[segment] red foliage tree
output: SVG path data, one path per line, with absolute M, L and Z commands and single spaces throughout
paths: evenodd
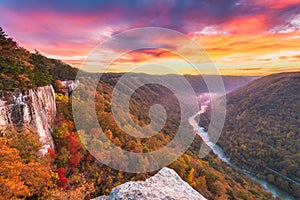
M 49 156 L 53 159 L 56 159 L 57 157 L 57 156 L 53 148 L 49 148 L 47 149 L 48 151 Z
M 67 132 L 65 135 L 65 139 L 67 140 L 68 144 L 68 149 L 71 155 L 75 155 L 81 148 L 81 144 L 78 139 L 77 135 L 73 132 L 71 133 Z
M 71 169 L 69 170 L 74 170 L 74 169 L 79 163 L 83 156 L 81 152 L 77 152 L 75 155 L 71 155 L 70 160 L 69 158 L 68 167 Z
M 61 168 L 57 169 L 57 171 L 59 179 L 58 186 L 64 189 L 66 189 L 68 186 L 68 182 L 69 182 L 67 178 L 65 177 L 66 169 L 64 168 Z

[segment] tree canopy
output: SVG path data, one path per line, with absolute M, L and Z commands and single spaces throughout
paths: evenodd
M 0 26 L 0 90 L 13 90 L 17 88 L 23 91 L 40 86 L 48 85 L 52 83 L 57 80 L 74 79 L 76 78 L 77 69 L 70 66 L 58 60 L 48 58 L 44 56 L 39 52 L 31 53 L 27 50 L 19 46 L 17 42 L 7 36 L 2 28 Z
M 300 197 L 300 186 L 294 182 L 287 179 L 287 177 L 299 182 L 300 178 L 300 145 L 300 139 L 299 135 L 300 131 L 300 119 L 299 115 L 300 111 L 300 72 L 293 73 L 284 73 L 271 75 L 258 79 L 243 87 L 227 95 L 227 108 L 226 119 L 224 127 L 218 143 L 232 162 L 241 167 L 251 171 L 298 198 Z

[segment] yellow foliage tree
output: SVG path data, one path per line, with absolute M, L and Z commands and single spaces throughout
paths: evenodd
M 24 166 L 20 157 L 18 149 L 12 148 L 9 145 L 9 141 L 5 138 L 1 138 L 0 136 L 0 161 L 1 165 L 0 170 L 0 195 L 1 193 L 0 199 L 2 200 L 11 199 L 11 200 L 23 198 L 30 196 L 30 191 L 29 189 L 24 183 L 21 176 L 22 169 Z

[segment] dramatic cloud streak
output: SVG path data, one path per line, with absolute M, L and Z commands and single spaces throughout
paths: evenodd
M 300 40 L 300 0 L 268 0 L 264 1 L 256 0 L 187 0 L 183 1 L 169 0 L 156 1 L 140 0 L 105 1 L 85 0 L 73 1 L 69 0 L 40 2 L 31 0 L 25 1 L 8 0 L 0 2 L 0 24 L 6 32 L 23 46 L 31 50 L 37 49 L 47 55 L 63 60 L 79 67 L 91 50 L 100 42 L 113 35 L 128 29 L 149 26 L 169 28 L 186 34 L 205 48 L 223 74 L 266 74 L 279 71 L 292 71 L 299 70 Z M 156 50 L 139 50 L 118 60 L 123 63 L 127 62 L 130 66 L 155 58 L 159 58 L 174 62 L 175 58 L 173 54 Z M 175 39 L 170 44 L 180 42 Z M 116 65 L 114 70 L 118 71 Z

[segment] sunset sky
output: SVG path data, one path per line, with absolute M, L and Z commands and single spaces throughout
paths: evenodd
M 172 29 L 183 33 L 204 47 L 211 59 L 222 74 L 239 75 L 262 75 L 287 71 L 300 71 L 300 0 L 186 0 L 182 1 L 168 0 L 126 0 L 120 1 L 82 0 L 76 1 L 67 0 L 43 2 L 30 0 L 26 1 L 8 0 L 0 0 L 0 24 L 9 36 L 13 38 L 22 46 L 32 51 L 36 49 L 45 55 L 54 58 L 60 59 L 76 67 L 81 67 L 83 62 L 92 50 L 101 42 L 118 33 L 132 28 L 149 27 L 162 27 Z M 128 65 L 133 66 L 159 58 L 167 64 L 176 66 L 186 73 L 185 65 L 177 61 L 176 56 L 159 50 L 138 50 L 120 59 Z M 127 68 L 119 68 L 116 63 L 111 71 L 122 71 Z M 175 37 L 173 43 L 178 43 Z

